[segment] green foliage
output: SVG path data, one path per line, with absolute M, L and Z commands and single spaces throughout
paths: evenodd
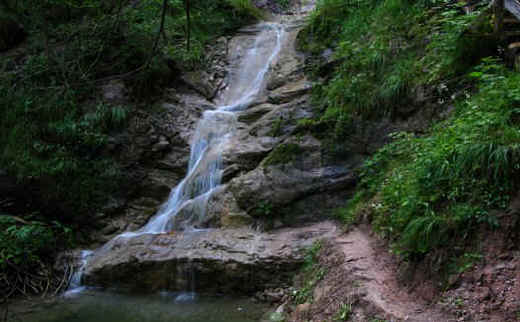
M 453 274 L 460 274 L 473 267 L 473 265 L 481 260 L 482 260 L 483 256 L 479 254 L 475 253 L 465 253 L 460 256 L 452 259 L 448 267 L 448 271 Z
M 291 4 L 291 0 L 277 0 L 278 3 L 283 10 L 285 10 L 289 8 Z
M 79 108 L 79 94 L 73 89 L 44 90 L 35 87 L 38 80 L 24 84 L 14 84 L 4 78 L 0 85 L 0 104 L 5 107 L 0 112 L 0 167 L 6 169 L 23 180 L 37 180 L 45 183 L 42 197 L 42 201 L 49 204 L 55 209 L 54 203 L 59 202 L 62 209 L 75 210 L 76 214 L 84 212 L 94 203 L 103 200 L 106 192 L 116 188 L 119 178 L 118 166 L 108 158 L 100 154 L 106 141 L 106 136 L 108 132 L 123 125 L 127 114 L 126 110 L 122 107 L 99 104 L 90 111 L 84 111 Z M 26 69 L 33 69 L 31 60 Z
M 298 289 L 293 291 L 292 298 L 293 296 L 293 301 L 297 304 L 301 304 L 307 302 L 311 299 L 313 290 L 317 283 L 323 279 L 327 272 L 325 268 L 321 267 L 318 261 L 319 252 L 322 248 L 322 244 L 320 241 L 316 241 L 308 250 L 306 254 L 305 259 L 304 265 L 302 270 L 303 278 L 301 287 Z
M 283 134 L 282 132 L 284 124 L 286 121 L 282 118 L 280 116 L 280 118 L 274 121 L 272 127 L 272 128 L 268 134 L 269 135 L 275 137 L 281 136 Z
M 352 304 L 350 303 L 345 303 L 341 304 L 340 308 L 333 318 L 333 321 L 347 321 L 351 318 L 352 312 Z
M 5 214 L 0 214 L 0 271 L 4 272 L 15 267 L 21 271 L 29 270 L 43 260 L 46 260 L 45 256 L 52 254 L 59 249 L 63 249 L 70 241 L 70 230 L 59 223 L 55 222 L 48 224 L 38 221 L 23 222 Z M 63 244 L 58 245 L 59 241 Z
M 252 3 L 251 0 L 227 0 L 232 7 L 236 10 L 243 15 L 245 14 L 255 18 L 257 19 L 263 19 L 265 14 Z M 281 1 L 285 1 L 287 0 L 283 0 Z
M 41 183 L 43 204 L 61 212 L 74 214 L 72 220 L 89 220 L 82 215 L 99 205 L 107 196 L 116 191 L 124 179 L 120 165 L 109 156 L 105 148 L 108 136 L 124 127 L 134 107 L 105 104 L 100 98 L 99 86 L 120 77 L 136 100 L 151 100 L 173 77 L 164 61 L 173 61 L 184 70 L 198 67 L 206 62 L 205 47 L 211 41 L 255 19 L 254 8 L 249 0 L 223 0 L 215 1 L 191 0 L 191 35 L 192 47 L 189 52 L 185 49 L 186 33 L 186 20 L 183 0 L 168 0 L 164 34 L 158 35 L 163 0 L 151 0 L 132 2 L 125 0 L 104 1 L 96 0 L 33 0 L 23 1 L 5 0 L 0 2 L 1 11 L 22 23 L 30 36 L 24 46 L 23 57 L 0 56 L 0 168 L 5 169 L 22 180 L 35 180 Z
M 444 0 L 428 1 L 388 0 L 366 1 L 321 0 L 299 39 L 300 48 L 314 54 L 316 65 L 312 72 L 324 82 L 313 89 L 313 100 L 317 108 L 316 118 L 299 122 L 298 130 L 315 132 L 330 143 L 331 151 L 341 151 L 344 140 L 352 134 L 364 119 L 407 116 L 406 108 L 415 104 L 418 90 L 425 91 L 429 102 L 441 105 L 449 102 L 457 106 L 450 119 L 435 126 L 422 138 L 409 133 L 394 133 L 394 142 L 384 147 L 367 161 L 360 171 L 361 187 L 347 206 L 336 210 L 335 215 L 349 226 L 362 214 L 368 215 L 379 232 L 394 239 L 396 251 L 408 256 L 422 255 L 433 249 L 468 237 L 477 225 L 484 223 L 496 228 L 497 222 L 490 209 L 503 209 L 508 205 L 510 193 L 517 183 L 515 177 L 520 167 L 518 150 L 519 136 L 517 108 L 518 96 L 514 83 L 520 80 L 517 76 L 504 70 L 496 60 L 482 58 L 497 53 L 497 39 L 487 36 L 491 29 L 491 14 L 483 2 L 470 14 L 465 14 L 459 3 Z M 457 102 L 453 90 L 461 84 L 478 83 L 478 93 L 472 96 L 467 92 L 456 94 L 467 96 Z M 335 49 L 333 56 L 322 66 L 322 53 L 329 48 Z M 469 79 L 461 77 L 482 61 Z M 457 82 L 449 81 L 457 77 Z
M 417 137 L 407 133 L 394 134 L 394 142 L 384 147 L 365 163 L 361 171 L 361 190 L 351 202 L 349 216 L 355 216 L 363 203 L 369 202 L 375 227 L 380 232 L 395 239 L 396 250 L 406 255 L 424 254 L 435 248 L 448 245 L 457 239 L 467 238 L 480 223 L 497 227 L 497 220 L 489 211 L 493 209 L 506 209 L 509 204 L 511 194 L 518 185 L 518 176 L 520 168 L 520 134 L 518 102 L 520 102 L 520 92 L 517 86 L 520 76 L 506 70 L 496 59 L 484 59 L 483 63 L 469 75 L 477 80 L 478 90 L 474 95 L 467 94 L 466 98 L 459 101 L 452 116 L 432 128 L 427 136 Z
M 290 143 L 282 144 L 276 147 L 268 156 L 265 160 L 264 163 L 266 166 L 280 164 L 285 164 L 294 161 L 295 157 L 302 153 L 302 148 L 298 144 Z
M 254 212 L 257 216 L 268 217 L 272 215 L 273 213 L 273 205 L 268 201 L 262 201 L 258 203 L 258 204 L 254 211 Z
M 186 18 L 184 14 L 184 1 L 180 0 L 170 0 L 170 10 L 171 14 L 167 16 L 166 22 L 167 30 L 166 32 L 168 41 L 165 45 L 164 51 L 184 69 L 193 69 L 207 63 L 209 58 L 204 55 L 209 41 L 223 35 L 227 34 L 236 29 L 244 25 L 262 17 L 262 12 L 254 6 L 250 0 L 220 0 L 216 1 L 190 0 L 191 40 L 191 44 L 189 52 L 186 47 Z M 145 10 L 143 19 L 147 22 L 146 28 L 153 28 L 158 23 L 159 16 L 152 10 Z
M 342 32 L 344 21 L 354 9 L 358 7 L 357 4 L 364 2 L 354 0 L 350 1 L 340 0 L 321 0 L 323 1 L 318 1 L 316 9 L 310 16 L 308 25 L 299 35 L 299 44 L 300 49 L 316 53 L 335 44 L 335 37 Z
M 359 215 L 362 211 L 361 207 L 363 206 L 364 197 L 362 189 L 356 192 L 355 194 L 345 207 L 341 207 L 333 210 L 333 216 L 343 223 L 345 228 L 347 229 L 351 226 L 356 223 Z
M 496 52 L 496 39 L 482 37 L 481 33 L 486 32 L 490 19 L 482 4 L 468 16 L 457 2 L 445 1 L 425 1 L 391 0 L 367 1 L 321 0 L 300 38 L 300 48 L 316 55 L 319 66 L 322 52 L 328 48 L 336 48 L 332 59 L 335 64 L 328 64 L 325 73 L 317 66 L 317 77 L 327 76 L 324 83 L 313 88 L 313 100 L 320 110 L 315 120 L 335 143 L 341 143 L 352 128 L 352 120 L 356 118 L 378 118 L 384 116 L 396 117 L 408 112 L 401 107 L 413 105 L 417 88 L 436 87 L 443 89 L 431 95 L 430 100 L 446 101 L 450 99 L 451 86 L 443 81 L 465 73 L 483 57 Z

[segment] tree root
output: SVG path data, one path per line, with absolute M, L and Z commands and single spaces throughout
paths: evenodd
M 5 304 L 11 298 L 15 296 L 29 297 L 36 295 L 43 297 L 50 295 L 54 296 L 65 290 L 68 286 L 74 270 L 72 262 L 63 263 L 62 273 L 54 270 L 50 266 L 40 262 L 38 267 L 32 267 L 30 272 L 28 268 L 17 265 L 8 261 L 7 269 L 0 273 L 0 304 Z

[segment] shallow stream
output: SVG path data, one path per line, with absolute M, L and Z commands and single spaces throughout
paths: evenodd
M 250 299 L 245 298 L 241 299 L 226 297 L 202 297 L 192 300 L 189 293 L 182 294 L 165 292 L 153 295 L 148 294 L 142 295 L 115 293 L 104 291 L 89 290 L 67 298 L 61 298 L 50 303 L 41 302 L 17 312 L 16 308 L 11 308 L 11 313 L 8 321 L 39 322 L 242 322 L 259 321 L 266 309 L 264 305 L 255 303 Z

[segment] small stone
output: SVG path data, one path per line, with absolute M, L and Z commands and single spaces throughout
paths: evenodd
M 306 302 L 307 303 L 300 304 L 296 307 L 296 311 L 298 315 L 300 315 L 306 313 L 310 308 L 310 303 Z
M 157 143 L 153 145 L 152 150 L 154 152 L 158 152 L 163 151 L 169 148 L 170 144 L 169 142 L 164 140 L 165 141 L 160 141 Z
M 109 235 L 115 233 L 118 229 L 119 228 L 114 225 L 108 225 L 101 231 L 103 235 Z
M 285 313 L 285 309 L 286 303 L 282 303 L 284 304 L 279 305 L 275 312 L 281 314 Z

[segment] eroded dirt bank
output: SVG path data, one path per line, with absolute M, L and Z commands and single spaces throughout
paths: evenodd
M 414 291 L 404 286 L 399 280 L 399 268 L 397 259 L 389 253 L 387 247 L 371 234 L 368 227 L 361 227 L 347 233 L 324 241 L 317 259 L 315 272 L 324 276 L 315 285 L 305 302 L 298 304 L 293 302 L 287 306 L 289 321 L 378 321 L 415 321 L 419 322 L 434 321 L 456 321 L 456 319 L 439 305 L 424 300 Z M 308 277 L 299 283 L 309 283 Z
M 346 233 L 322 240 L 320 250 L 315 258 L 312 267 L 305 268 L 296 280 L 295 288 L 290 290 L 285 298 L 275 305 L 276 312 L 271 315 L 275 319 L 284 317 L 286 321 L 413 321 L 421 322 L 454 321 L 485 321 L 494 322 L 518 320 L 520 289 L 518 285 L 520 278 L 519 259 L 515 241 L 518 234 L 512 233 L 516 224 L 502 217 L 504 230 L 483 230 L 480 235 L 477 253 L 472 253 L 475 260 L 457 264 L 458 271 L 449 274 L 432 267 L 436 265 L 427 259 L 412 264 L 391 253 L 388 243 L 377 236 L 368 225 L 359 226 Z

